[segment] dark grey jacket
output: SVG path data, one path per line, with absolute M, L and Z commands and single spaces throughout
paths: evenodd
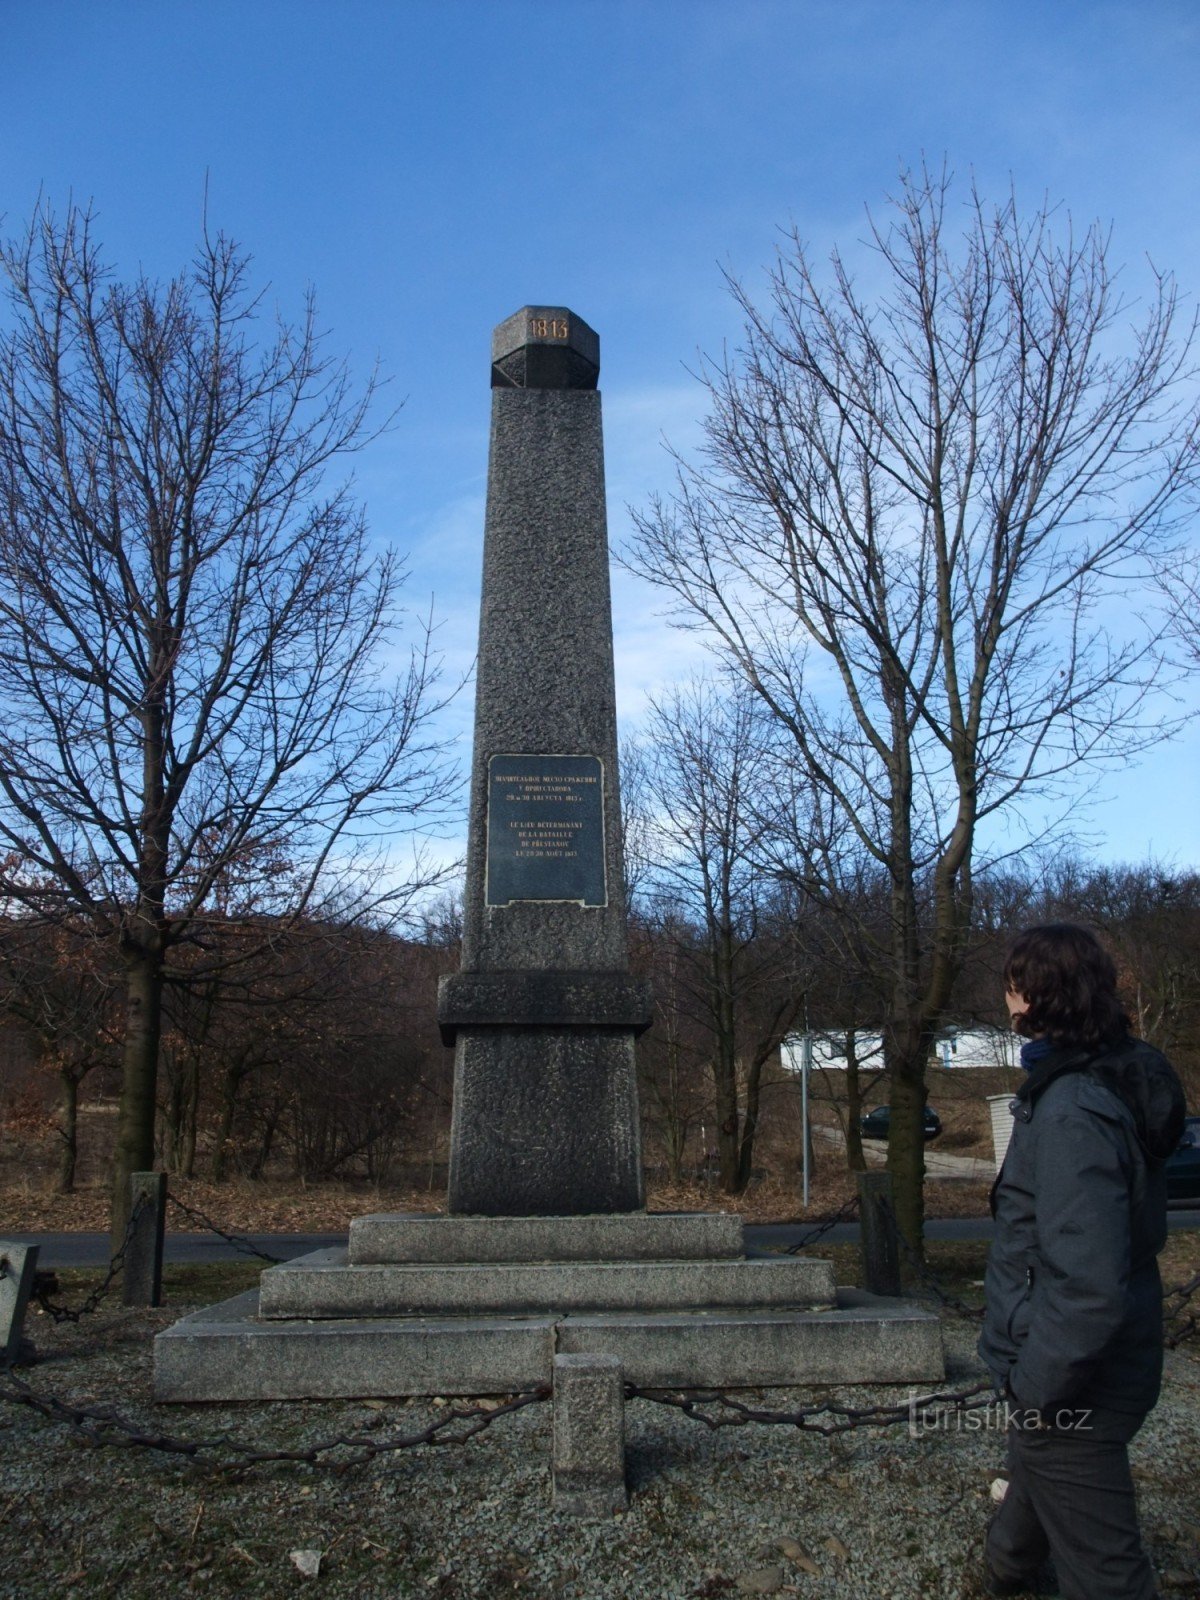
M 1097 1052 L 1062 1047 L 1042 1058 L 1016 1095 L 1011 1143 L 991 1196 L 996 1228 L 986 1271 L 986 1315 L 978 1348 L 1000 1391 L 1013 1395 L 1021 1406 L 1047 1413 L 1072 1405 L 1146 1413 L 1158 1397 L 1162 1365 L 1162 1292 L 1156 1257 L 1167 1237 L 1163 1159 L 1179 1143 L 1185 1105 L 1178 1079 L 1162 1054 L 1138 1040 Z

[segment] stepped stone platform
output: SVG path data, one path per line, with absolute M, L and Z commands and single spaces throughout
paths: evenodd
M 658 1213 L 634 1212 L 554 1217 L 490 1217 L 375 1214 L 351 1220 L 349 1234 L 349 1260 L 354 1266 L 397 1262 L 439 1262 L 602 1261 L 734 1259 L 743 1255 L 742 1219 L 727 1213 Z
M 264 1271 L 260 1291 L 260 1315 L 270 1319 L 452 1314 L 487 1315 L 531 1314 L 551 1308 L 562 1313 L 589 1310 L 662 1310 L 702 1307 L 816 1307 L 833 1303 L 835 1284 L 828 1261 L 781 1258 L 716 1261 L 579 1261 L 350 1265 L 346 1249 L 322 1249 Z
M 819 1259 L 744 1255 L 738 1217 L 635 1213 L 557 1218 L 364 1217 L 352 1224 L 347 1249 L 320 1250 L 264 1271 L 260 1287 L 185 1318 L 155 1339 L 154 1398 L 167 1402 L 396 1397 L 408 1395 L 509 1393 L 550 1381 L 555 1355 L 603 1353 L 619 1356 L 627 1381 L 646 1387 L 767 1387 L 817 1383 L 938 1382 L 945 1374 L 937 1315 L 911 1304 L 835 1287 L 831 1264 Z

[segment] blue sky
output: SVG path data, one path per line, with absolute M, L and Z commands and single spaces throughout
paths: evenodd
M 794 222 L 817 250 L 862 238 L 864 204 L 880 205 L 901 165 L 943 159 L 995 195 L 1013 179 L 1019 198 L 1063 200 L 1075 217 L 1113 222 L 1115 259 L 1172 266 L 1194 296 L 1200 259 L 1200 9 L 1190 0 L 1112 4 L 1035 0 L 841 0 L 391 0 L 62 0 L 42 5 L 2 2 L 0 211 L 10 229 L 22 224 L 38 199 L 94 201 L 107 254 L 121 270 L 167 275 L 186 262 L 198 231 L 207 174 L 209 218 L 252 251 L 257 279 L 289 315 L 312 283 L 331 342 L 365 374 L 377 358 L 404 406 L 396 428 L 357 462 L 374 531 L 410 554 L 412 604 L 435 597 L 450 667 L 463 667 L 474 651 L 488 416 L 490 327 L 527 302 L 567 304 L 601 332 L 611 539 L 620 543 L 633 504 L 669 480 L 662 436 L 686 450 L 696 437 L 702 398 L 685 367 L 738 332 L 720 268 L 758 285 L 781 226 Z M 1088 824 L 1102 856 L 1200 865 L 1200 723 L 1184 738 L 1103 781 Z M 649 693 L 689 667 L 696 647 L 666 629 L 651 591 L 615 575 L 618 696 L 629 726 Z M 450 719 L 459 731 L 470 726 L 468 697 Z

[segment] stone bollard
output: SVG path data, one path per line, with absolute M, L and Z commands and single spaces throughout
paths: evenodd
M 34 1279 L 40 1246 L 18 1244 L 0 1240 L 0 1366 L 9 1366 L 29 1357 L 32 1349 L 23 1337 L 23 1322 Z
M 167 1178 L 165 1173 L 148 1172 L 131 1174 L 131 1207 L 136 1208 L 140 1199 L 143 1203 L 127 1241 L 122 1270 L 122 1298 L 125 1306 L 157 1306 L 161 1304 L 161 1293 Z
M 871 1293 L 892 1297 L 901 1295 L 901 1282 L 899 1260 L 899 1242 L 896 1235 L 892 1202 L 892 1187 L 890 1175 L 882 1170 L 857 1173 L 861 1231 L 861 1249 L 865 1287 Z
M 553 1364 L 553 1496 L 555 1509 L 569 1516 L 597 1519 L 626 1508 L 624 1433 L 624 1388 L 620 1359 L 612 1354 L 556 1354 Z

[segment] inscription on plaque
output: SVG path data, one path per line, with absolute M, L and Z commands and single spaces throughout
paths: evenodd
M 517 901 L 570 901 L 593 907 L 607 904 L 603 820 L 603 763 L 595 756 L 501 754 L 489 760 L 486 875 L 486 904 L 499 907 Z

